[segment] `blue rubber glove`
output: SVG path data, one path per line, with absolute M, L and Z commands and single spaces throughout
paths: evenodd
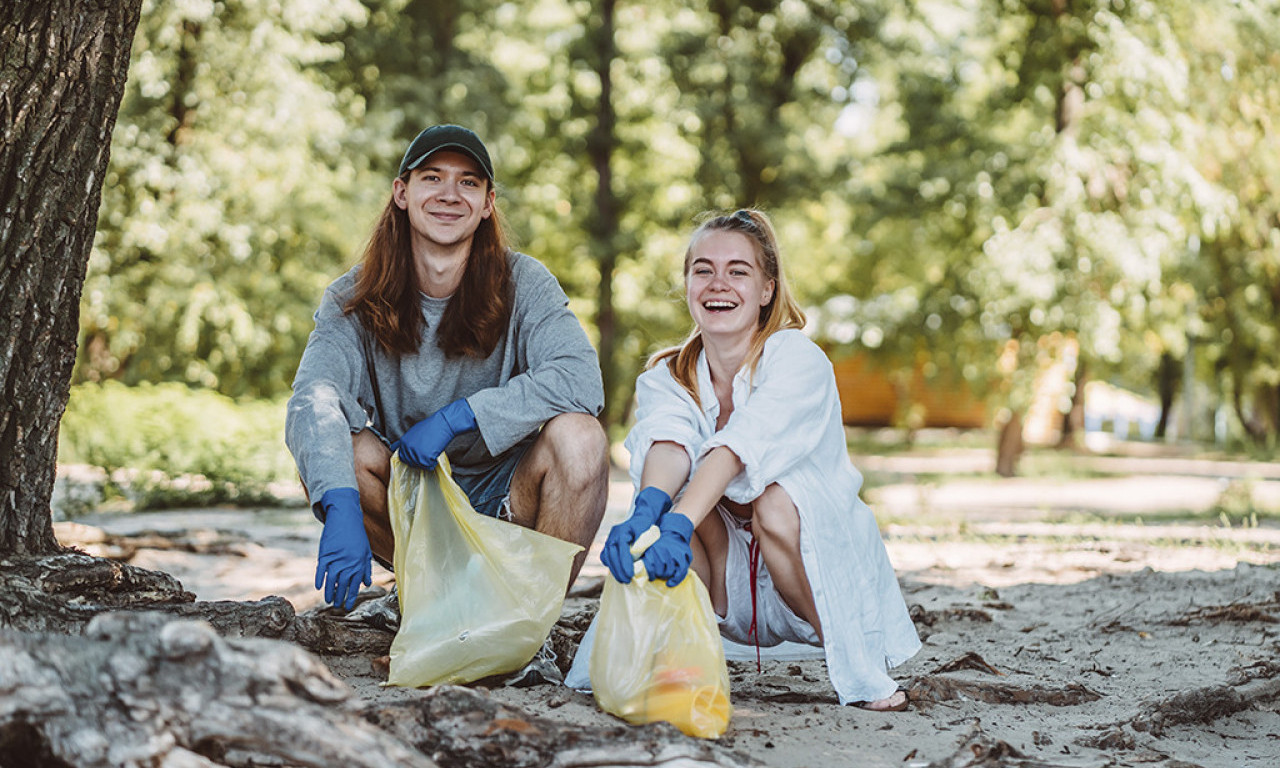
M 647 549 L 641 559 L 652 581 L 665 579 L 668 587 L 674 587 L 686 578 L 692 559 L 691 538 L 694 528 L 692 521 L 681 513 L 668 513 L 663 516 L 658 524 L 661 535 L 659 539 Z
M 606 565 L 616 580 L 621 583 L 630 583 L 634 572 L 633 559 L 630 553 L 630 548 L 642 533 L 656 523 L 659 519 L 673 504 L 669 495 L 660 489 L 650 486 L 642 489 L 634 499 L 631 518 L 614 526 L 610 530 L 600 556 L 602 563 Z
M 353 607 L 361 585 L 371 585 L 372 554 L 365 529 L 358 491 L 352 487 L 329 489 L 321 498 L 321 504 L 325 512 L 324 528 L 320 539 L 318 563 L 315 580 L 315 589 L 324 589 L 325 600 L 334 606 L 341 605 L 348 610 Z
M 438 458 L 455 436 L 478 429 L 474 413 L 465 399 L 459 399 L 445 406 L 412 427 L 392 447 L 393 451 L 398 450 L 401 461 L 411 466 L 428 470 L 434 469 L 438 462 Z

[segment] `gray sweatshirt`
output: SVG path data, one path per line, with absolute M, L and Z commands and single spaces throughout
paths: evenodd
M 509 254 L 514 284 L 514 304 L 507 331 L 490 356 L 447 359 L 436 343 L 436 332 L 448 299 L 420 298 L 426 324 L 418 354 L 390 358 L 367 336 L 356 314 L 345 315 L 342 308 L 352 294 L 359 265 L 333 282 L 326 290 L 315 316 L 315 323 L 295 377 L 287 411 L 285 438 L 314 507 L 329 488 L 356 487 L 351 435 L 370 425 L 393 443 L 412 426 L 454 400 L 465 397 L 474 412 L 479 430 L 456 437 L 445 450 L 456 474 L 479 473 L 492 466 L 517 445 L 532 442 L 541 426 L 555 415 L 574 411 L 597 415 L 603 407 L 603 389 L 597 356 L 558 282 L 540 261 L 514 251 Z M 378 414 L 365 351 L 372 352 L 383 412 Z

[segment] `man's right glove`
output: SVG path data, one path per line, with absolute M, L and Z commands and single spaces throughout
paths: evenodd
M 634 501 L 632 514 L 629 519 L 612 527 L 608 535 L 600 556 L 602 561 L 616 580 L 621 583 L 630 583 L 634 572 L 633 559 L 629 549 L 642 533 L 659 521 L 659 518 L 673 505 L 670 496 L 659 488 L 650 486 L 642 489 L 637 495 Z
M 372 552 L 364 526 L 363 514 L 357 489 L 344 487 L 331 489 L 322 495 L 321 504 L 325 512 L 324 528 L 320 539 L 315 584 L 316 589 L 324 588 L 325 600 L 334 606 L 341 605 L 349 611 L 353 606 L 361 584 L 371 585 Z
M 411 427 L 391 449 L 397 451 L 402 462 L 421 469 L 432 470 L 437 466 L 438 458 L 455 436 L 478 429 L 475 414 L 465 399 L 458 399 Z
M 686 577 L 692 560 L 692 554 L 690 542 L 694 529 L 692 521 L 681 513 L 670 513 L 663 516 L 658 524 L 661 535 L 659 539 L 645 551 L 642 560 L 651 580 L 666 580 L 667 587 L 675 587 Z

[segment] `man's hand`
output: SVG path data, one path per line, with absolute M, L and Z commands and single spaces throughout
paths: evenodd
M 666 580 L 667 587 L 675 587 L 686 577 L 692 560 L 692 553 L 690 543 L 694 527 L 692 521 L 681 513 L 667 513 L 659 522 L 660 538 L 645 551 L 642 560 L 651 580 Z
M 353 607 L 361 584 L 371 585 L 372 553 L 365 530 L 358 492 L 355 488 L 335 488 L 322 495 L 321 504 L 325 512 L 325 523 L 319 546 L 318 563 L 315 580 L 315 589 L 324 589 L 325 600 L 334 606 L 341 605 L 348 610 Z
M 650 486 L 642 489 L 634 500 L 632 514 L 629 519 L 612 527 L 608 535 L 600 556 L 601 560 L 608 568 L 613 577 L 620 583 L 630 583 L 634 572 L 633 559 L 629 549 L 641 534 L 657 522 L 662 515 L 671 507 L 672 502 L 670 496 L 659 488 Z
M 422 469 L 431 470 L 436 467 L 440 455 L 456 435 L 472 431 L 478 428 L 474 413 L 465 399 L 459 399 L 442 408 L 435 413 L 411 427 L 392 448 L 399 451 L 401 462 Z

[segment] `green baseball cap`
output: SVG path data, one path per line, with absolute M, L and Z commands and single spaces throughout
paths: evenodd
M 428 127 L 415 138 L 405 153 L 400 165 L 398 175 L 402 175 L 418 166 L 429 156 L 438 151 L 446 149 L 463 152 L 471 157 L 480 165 L 489 181 L 494 181 L 494 172 L 490 157 L 484 144 L 475 133 L 468 129 L 457 125 L 446 124 Z

